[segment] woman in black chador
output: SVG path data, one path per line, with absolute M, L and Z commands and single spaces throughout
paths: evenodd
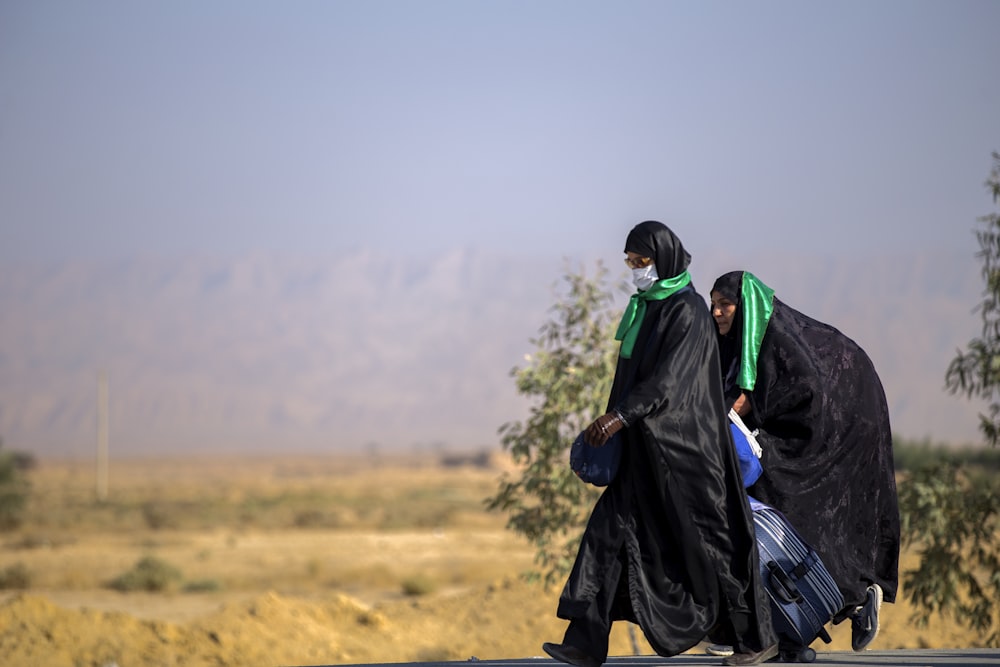
M 627 306 L 616 335 L 621 345 L 607 411 L 587 428 L 585 438 L 593 446 L 603 446 L 610 436 L 622 430 L 623 450 L 618 474 L 599 498 L 589 520 L 571 573 L 559 600 L 557 616 L 570 621 L 561 644 L 544 643 L 543 649 L 555 659 L 581 667 L 598 667 L 607 659 L 609 631 L 615 619 L 637 623 L 658 655 L 672 656 L 691 648 L 708 635 L 733 643 L 736 653 L 723 661 L 729 665 L 755 665 L 778 653 L 768 603 L 759 582 L 753 523 L 723 405 L 722 379 L 712 318 L 704 301 L 690 285 L 689 256 L 678 238 L 664 224 L 650 220 L 636 226 L 627 237 L 625 250 L 637 289 Z
M 774 297 L 774 291 L 749 272 L 735 271 L 719 277 L 711 290 L 712 312 L 718 326 L 718 340 L 727 401 L 751 428 L 760 428 L 758 440 L 763 449 L 763 474 L 748 490 L 750 495 L 782 511 L 820 555 L 845 597 L 845 607 L 833 618 L 835 623 L 852 618 L 852 648 L 862 651 L 878 633 L 878 613 L 882 600 L 896 601 L 900 531 L 888 410 L 883 387 L 868 355 L 852 340 L 833 327 L 806 316 Z

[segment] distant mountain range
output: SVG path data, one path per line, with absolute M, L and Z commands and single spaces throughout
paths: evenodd
M 110 444 L 113 455 L 171 456 L 207 452 L 263 453 L 438 448 L 454 450 L 498 447 L 497 429 L 503 422 L 526 419 L 529 403 L 516 393 L 509 371 L 523 362 L 554 298 L 552 289 L 569 265 L 559 259 L 503 257 L 457 248 L 437 258 L 405 259 L 368 251 L 340 257 L 286 258 L 269 256 L 12 264 L 0 268 L 0 435 L 6 446 L 44 456 L 90 457 L 95 448 L 98 373 L 109 377 Z M 897 434 L 952 443 L 976 442 L 977 405 L 943 392 L 944 371 L 954 352 L 980 331 L 974 308 L 982 288 L 977 267 L 968 257 L 928 254 L 844 260 L 815 257 L 754 257 L 752 266 L 724 254 L 696 259 L 692 267 L 697 288 L 706 297 L 715 275 L 738 267 L 753 270 L 789 304 L 838 327 L 866 348 L 883 377 Z M 610 276 L 624 281 L 623 269 L 612 265 Z M 594 263 L 572 265 L 593 272 Z

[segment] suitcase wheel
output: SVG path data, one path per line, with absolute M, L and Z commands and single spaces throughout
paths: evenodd
M 797 663 L 811 663 L 815 661 L 816 657 L 816 652 L 812 648 L 806 647 L 799 649 L 784 649 L 779 652 L 779 658 L 782 662 Z

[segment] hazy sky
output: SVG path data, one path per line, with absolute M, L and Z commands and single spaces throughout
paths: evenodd
M 344 254 L 363 247 L 393 255 L 434 254 L 456 246 L 619 260 L 624 233 L 638 220 L 657 217 L 673 225 L 694 255 L 708 247 L 739 244 L 749 254 L 761 248 L 834 254 L 883 253 L 919 247 L 974 251 L 975 218 L 993 209 L 983 184 L 1000 141 L 1000 1 L 746 2 L 416 1 L 169 2 L 4 0 L 0 4 L 0 260 L 243 253 Z

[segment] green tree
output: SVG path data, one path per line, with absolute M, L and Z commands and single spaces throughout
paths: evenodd
M 959 351 L 947 369 L 946 386 L 953 393 L 963 394 L 970 398 L 985 399 L 988 403 L 988 414 L 980 414 L 980 429 L 993 447 L 1000 441 L 1000 214 L 994 213 L 978 218 L 983 227 L 975 231 L 980 249 L 976 256 L 982 261 L 981 274 L 985 283 L 982 302 L 978 305 L 982 320 L 982 337 L 971 340 L 966 351 Z M 994 165 L 985 184 L 992 194 L 994 203 L 1000 205 L 1000 153 L 993 152 Z
M 599 262 L 594 276 L 566 269 L 564 287 L 537 337 L 530 340 L 536 351 L 526 357 L 527 365 L 511 370 L 519 393 L 532 399 L 529 418 L 523 422 L 507 422 L 500 427 L 501 443 L 519 466 L 519 473 L 503 475 L 496 494 L 486 500 L 488 508 L 508 513 L 507 527 L 526 537 L 535 546 L 537 571 L 532 574 L 551 585 L 570 570 L 585 522 L 599 493 L 597 489 L 581 482 L 568 466 L 568 446 L 580 431 L 605 410 L 617 356 L 617 348 L 613 336 L 621 310 L 614 307 L 613 293 L 607 286 L 607 271 Z
M 911 478 L 900 485 L 900 502 L 904 543 L 917 549 L 920 559 L 918 568 L 904 573 L 904 585 L 917 609 L 916 622 L 925 626 L 932 614 L 949 614 L 958 621 L 977 631 L 984 646 L 1000 647 L 1000 539 L 1000 485 L 995 477 L 972 466 L 960 466 L 945 462 L 926 466 L 914 472 Z M 982 318 L 981 336 L 971 341 L 965 351 L 959 351 L 946 371 L 945 384 L 950 392 L 988 402 L 987 414 L 980 414 L 980 429 L 989 445 L 996 446 L 1000 438 L 1000 215 L 994 213 L 978 218 L 982 226 L 976 233 L 985 286 L 982 301 L 977 308 Z M 992 194 L 994 204 L 1000 204 L 1000 154 L 993 152 L 993 168 L 985 184 Z

